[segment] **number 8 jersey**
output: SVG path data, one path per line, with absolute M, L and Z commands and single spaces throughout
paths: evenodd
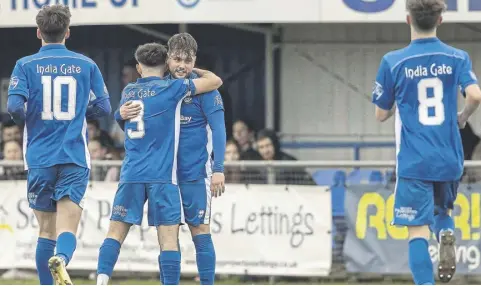
M 87 147 L 87 131 L 86 114 L 88 105 L 109 98 L 100 70 L 90 58 L 71 51 L 61 44 L 50 44 L 41 48 L 39 53 L 19 59 L 16 64 L 11 77 L 8 91 L 8 95 L 20 95 L 26 98 L 26 119 L 24 133 L 24 156 L 26 169 L 31 168 L 45 168 L 60 164 L 68 164 L 72 163 L 85 168 L 90 168 L 90 157 Z
M 397 158 L 397 173 L 399 177 L 414 179 L 434 181 L 444 181 L 459 180 L 462 174 L 464 158 L 462 144 L 459 130 L 457 123 L 457 99 L 459 87 L 463 93 L 467 86 L 477 83 L 468 53 L 445 44 L 437 38 L 426 38 L 412 41 L 406 48 L 388 53 L 382 59 L 373 91 L 373 101 L 380 109 L 389 110 L 396 104 L 395 121 L 396 148 Z

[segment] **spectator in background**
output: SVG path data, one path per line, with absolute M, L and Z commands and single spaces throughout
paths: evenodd
M 123 88 L 132 82 L 135 82 L 140 76 L 137 71 L 136 67 L 137 63 L 137 61 L 133 58 L 124 63 L 124 66 L 122 72 L 122 81 L 123 85 L 122 88 Z
M 18 161 L 23 159 L 22 149 L 20 143 L 15 140 L 11 140 L 4 142 L 3 147 L 4 160 L 9 161 Z M 2 166 L 0 169 L 0 180 L 26 180 L 26 172 L 23 166 L 15 167 L 6 166 Z
M 9 120 L 3 124 L 2 133 L 2 142 L 5 142 L 14 140 L 21 143 L 22 139 L 21 130 L 19 126 L 15 124 L 14 120 Z
M 89 139 L 88 147 L 90 155 L 91 160 L 105 160 L 107 152 L 107 149 L 99 140 L 95 139 Z M 102 181 L 104 180 L 106 176 L 107 170 L 108 169 L 103 166 L 92 166 L 91 171 L 91 180 L 94 181 Z
M 118 182 L 120 178 L 120 167 L 110 167 L 106 173 L 104 181 L 109 182 Z M 107 154 L 105 156 L 105 160 L 110 160 L 117 161 L 122 159 L 122 154 L 123 148 L 122 150 L 117 148 L 111 148 Z
M 112 147 L 114 146 L 114 142 L 113 140 L 108 133 L 100 128 L 100 124 L 98 120 L 89 120 L 87 123 L 88 135 L 89 141 L 92 140 L 97 140 L 102 144 L 100 145 L 108 147 Z
M 296 158 L 281 151 L 278 137 L 274 130 L 264 129 L 258 133 L 257 138 L 257 145 L 259 153 L 263 160 L 296 160 Z M 284 168 L 280 169 L 275 169 L 275 184 L 305 184 L 310 185 L 314 184 L 314 183 L 311 177 L 304 169 L 292 168 Z
M 238 161 L 240 158 L 239 148 L 236 142 L 232 140 L 228 140 L 226 143 L 225 160 L 227 162 Z M 241 183 L 242 181 L 242 172 L 240 168 L 241 167 L 226 167 L 224 172 L 226 180 L 226 183 Z
M 136 66 L 137 62 L 134 58 L 125 63 L 122 72 L 122 85 L 123 83 L 122 89 L 128 84 L 137 80 L 140 76 L 137 71 Z M 112 138 L 115 147 L 122 147 L 124 143 L 125 137 L 124 131 L 120 127 L 117 123 L 114 123 L 110 131 L 110 138 Z
M 2 123 L 0 152 L 3 152 L 5 142 L 12 141 L 22 142 L 22 136 L 20 127 L 16 125 L 14 121 L 9 117 L 6 117 L 7 120 L 3 122 Z M 3 153 L 0 153 L 0 158 L 3 158 Z
M 240 149 L 240 156 L 241 160 L 262 160 L 262 158 L 259 154 L 254 148 L 253 146 L 255 138 L 255 134 L 253 129 L 251 125 L 245 120 L 237 120 L 233 125 L 233 138 L 237 143 Z
M 121 154 L 118 150 L 113 147 L 109 148 L 101 143 L 101 141 L 93 139 L 95 140 L 89 140 L 88 147 L 91 158 L 91 160 L 121 160 Z M 119 179 L 120 171 L 119 167 L 113 166 L 114 167 L 102 166 L 92 166 L 91 179 L 93 181 L 102 181 L 117 182 Z
M 224 173 L 227 183 L 242 184 L 261 184 L 266 183 L 266 179 L 261 170 L 256 169 L 251 167 L 247 169 L 243 169 L 242 167 L 238 166 L 226 166 Z M 240 153 L 240 149 L 236 141 L 231 139 L 226 142 L 225 161 L 228 162 L 237 161 L 241 158 Z
M 107 152 L 107 148 L 98 140 L 94 138 L 93 138 L 89 140 L 88 147 L 91 159 L 92 160 L 105 160 Z

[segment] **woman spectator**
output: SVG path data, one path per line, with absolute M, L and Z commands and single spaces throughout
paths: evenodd
M 226 143 L 225 160 L 227 162 L 238 161 L 240 157 L 239 148 L 236 142 L 232 140 L 228 140 Z M 225 169 L 225 173 L 226 183 L 241 183 L 242 176 L 242 172 L 240 168 L 240 167 L 235 166 L 237 167 L 228 167 Z
M 251 125 L 246 122 L 248 121 L 241 120 L 237 120 L 233 125 L 233 135 L 234 139 L 237 143 L 240 149 L 240 160 L 260 160 L 262 159 L 259 154 L 254 148 L 253 146 L 255 138 L 255 134 L 253 130 Z

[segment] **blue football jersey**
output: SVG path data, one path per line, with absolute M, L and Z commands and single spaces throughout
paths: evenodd
M 437 38 L 413 40 L 406 48 L 388 53 L 382 59 L 373 91 L 373 101 L 380 109 L 389 110 L 396 104 L 395 124 L 397 163 L 397 172 L 400 177 L 415 179 L 435 181 L 448 181 L 460 179 L 463 169 L 463 151 L 459 128 L 457 122 L 457 99 L 459 88 L 463 91 L 467 86 L 478 83 L 472 69 L 471 60 L 466 52 L 445 44 Z
M 120 183 L 168 183 L 177 184 L 177 156 L 180 131 L 180 114 L 183 97 L 195 94 L 195 87 L 192 80 L 186 79 L 173 80 L 156 77 L 139 78 L 136 83 L 130 84 L 123 89 L 121 105 L 128 101 L 132 101 L 142 106 L 142 111 L 137 117 L 125 122 L 125 158 L 122 165 Z
M 181 109 L 181 127 L 179 147 L 179 157 L 178 174 L 180 182 L 187 182 L 210 177 L 212 174 L 212 153 L 213 149 L 212 132 L 207 120 L 207 116 L 219 110 L 224 110 L 222 99 L 220 93 L 216 90 L 197 96 L 193 96 L 186 97 L 183 101 Z
M 26 97 L 26 120 L 24 132 L 25 168 L 42 168 L 62 164 L 72 163 L 85 168 L 90 168 L 90 157 L 87 147 L 87 132 L 86 113 L 88 105 L 109 97 L 102 75 L 98 67 L 90 58 L 71 51 L 61 44 L 52 44 L 42 47 L 38 53 L 18 60 L 12 74 L 8 91 L 8 95 L 20 95 Z

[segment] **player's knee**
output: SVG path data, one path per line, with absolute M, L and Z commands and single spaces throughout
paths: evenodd
M 192 237 L 199 235 L 206 234 L 210 234 L 210 225 L 206 224 L 201 224 L 198 226 L 191 226 L 189 225 L 190 230 Z
M 107 239 L 108 238 L 114 239 L 118 241 L 122 244 L 127 236 L 129 231 L 132 224 L 130 224 L 123 222 L 115 221 L 111 221 L 107 235 Z
M 169 226 L 160 226 L 157 228 L 158 234 L 159 245 L 163 251 L 178 251 L 178 241 L 179 225 L 171 225 Z
M 39 226 L 39 237 L 45 238 L 53 240 L 56 240 L 56 213 L 52 212 L 45 212 L 34 210 L 35 215 L 37 219 Z
M 430 231 L 429 226 L 425 225 L 426 226 L 408 226 L 409 237 L 410 239 L 419 238 L 424 238 L 428 240 L 430 239 L 431 232 Z
M 82 213 L 82 208 L 68 197 L 64 197 L 58 201 L 57 204 L 57 211 L 62 218 L 67 219 L 79 219 Z
M 82 213 L 82 208 L 72 201 L 71 201 L 69 197 L 64 197 L 57 202 L 57 213 L 59 218 L 62 218 L 57 221 L 57 230 L 59 233 L 64 232 L 71 232 L 75 234 L 77 231 L 78 226 Z

